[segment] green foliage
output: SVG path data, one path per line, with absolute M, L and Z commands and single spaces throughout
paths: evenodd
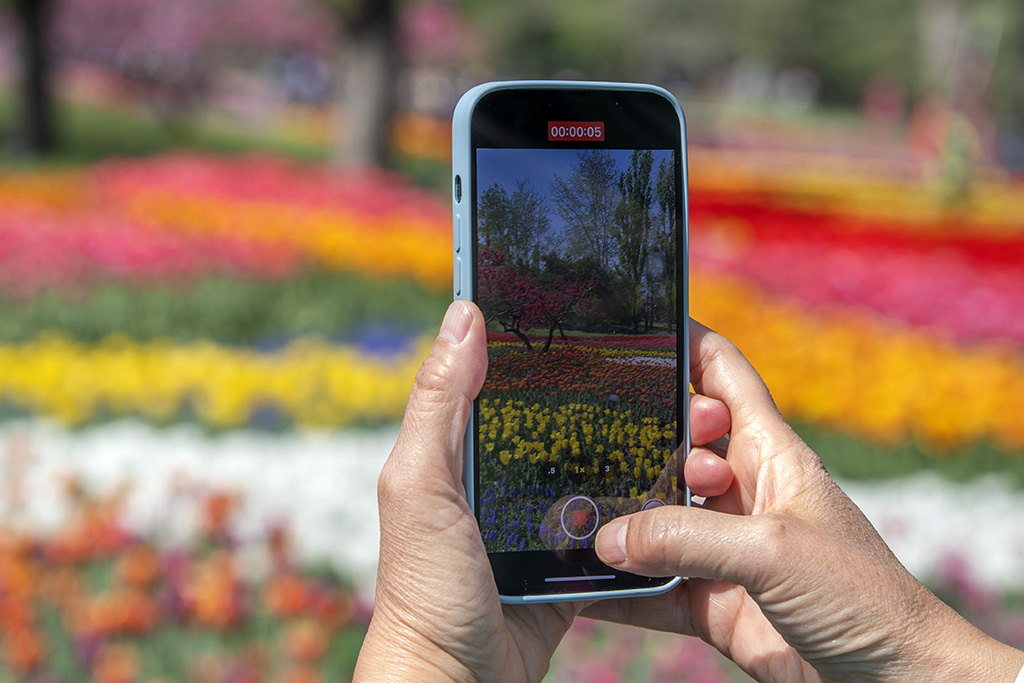
M 955 450 L 941 451 L 934 446 L 911 439 L 889 445 L 874 443 L 861 438 L 812 424 L 797 423 L 793 426 L 807 444 L 819 455 L 829 472 L 837 478 L 870 481 L 879 481 L 908 476 L 924 471 L 932 471 L 954 482 L 969 481 L 981 476 L 996 474 L 1016 487 L 1024 489 L 1024 454 L 1009 452 L 990 442 L 971 443 Z
M 603 267 L 593 255 L 575 259 L 563 258 L 553 251 L 542 256 L 543 266 L 541 277 L 549 282 L 578 283 L 591 283 L 587 304 L 575 312 L 573 323 L 575 334 L 586 336 L 585 330 L 592 329 L 600 331 L 596 334 L 604 334 L 608 325 L 625 325 L 630 315 L 629 307 L 630 303 L 618 279 L 610 269 Z
M 851 104 L 858 104 L 865 84 L 872 78 L 881 75 L 895 77 L 913 88 L 921 87 L 923 76 L 920 67 L 921 46 L 918 31 L 917 3 L 882 0 L 862 0 L 856 3 L 808 3 L 807 9 L 813 34 L 806 36 L 807 53 L 801 57 L 815 66 L 822 76 L 823 97 L 830 101 Z
M 605 150 L 579 150 L 572 172 L 566 179 L 556 175 L 550 189 L 550 195 L 555 205 L 555 210 L 565 225 L 565 250 L 569 256 L 578 258 L 591 257 L 596 258 L 600 266 L 607 268 L 612 265 L 614 247 L 609 230 L 614 218 L 615 192 L 617 177 L 614 158 Z
M 642 313 L 641 287 L 648 263 L 654 196 L 651 180 L 653 153 L 649 150 L 635 150 L 630 156 L 630 166 L 620 177 L 619 185 L 621 197 L 615 211 L 615 221 L 612 225 L 612 234 L 618 246 L 618 271 L 631 297 L 633 325 L 635 331 Z
M 479 209 L 480 233 L 490 240 L 491 247 L 515 255 L 519 258 L 536 264 L 539 259 L 539 251 L 541 240 L 550 227 L 550 223 L 543 197 L 528 180 L 518 180 L 514 191 L 510 193 L 496 183 L 481 194 Z
M 341 336 L 381 323 L 413 334 L 432 327 L 441 318 L 449 299 L 447 293 L 426 291 L 413 282 L 389 279 L 369 280 L 355 275 L 314 270 L 282 281 L 246 281 L 225 277 L 211 277 L 188 286 L 135 286 L 109 282 L 71 299 L 50 291 L 26 303 L 0 298 L 0 342 L 15 343 L 31 340 L 43 332 L 55 330 L 81 341 L 98 341 L 112 334 L 121 334 L 137 340 L 164 339 L 182 340 L 210 339 L 228 343 L 249 344 L 307 333 Z
M 676 192 L 672 161 L 662 159 L 659 163 L 655 191 L 655 197 L 660 210 L 661 226 L 653 238 L 655 254 L 661 257 L 662 269 L 661 283 L 664 293 L 664 307 L 663 316 L 670 332 L 677 321 L 676 311 L 677 303 L 677 268 L 676 257 L 677 249 Z
M 897 3 L 890 0 L 863 0 L 859 2 L 817 2 L 813 0 L 689 0 L 608 0 L 598 3 L 587 0 L 520 0 L 514 3 L 462 0 L 462 4 L 480 24 L 497 70 L 507 76 L 547 78 L 565 75 L 598 78 L 653 81 L 671 85 L 680 78 L 703 87 L 713 84 L 725 69 L 739 62 L 755 63 L 771 73 L 788 66 L 810 67 L 821 80 L 823 102 L 829 105 L 857 105 L 868 80 L 880 75 L 898 79 L 915 93 L 932 85 L 923 57 L 922 15 L 936 0 Z M 1024 49 L 1024 4 L 1010 0 L 954 0 L 968 24 L 978 27 L 998 45 L 991 93 L 999 115 L 1020 122 L 1024 108 L 1024 89 L 1018 76 Z

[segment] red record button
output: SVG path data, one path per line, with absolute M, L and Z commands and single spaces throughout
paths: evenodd
M 590 141 L 597 142 L 604 141 L 605 131 L 605 123 L 600 121 L 550 121 L 548 125 L 548 141 Z

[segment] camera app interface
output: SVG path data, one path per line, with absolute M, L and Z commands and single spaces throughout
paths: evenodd
M 596 531 L 613 517 L 676 501 L 679 435 L 677 357 L 677 329 L 680 323 L 678 246 L 676 161 L 670 149 L 501 149 L 477 148 L 476 294 L 487 323 L 489 371 L 478 405 L 478 517 L 488 552 L 593 548 Z M 550 134 L 595 136 L 595 129 L 569 127 Z

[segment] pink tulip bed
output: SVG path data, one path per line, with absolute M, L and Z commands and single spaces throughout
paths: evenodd
M 109 161 L 67 169 L 0 169 L 0 419 L 31 434 L 35 422 L 81 431 L 127 420 L 158 430 L 187 424 L 212 434 L 324 431 L 345 434 L 391 428 L 400 419 L 411 381 L 450 297 L 451 220 L 446 198 L 427 193 L 395 174 L 298 163 L 272 157 L 230 157 L 191 153 Z M 892 481 L 930 471 L 954 483 L 993 473 L 1018 493 L 1024 486 L 1024 299 L 1024 181 L 981 169 L 965 194 L 952 203 L 937 178 L 908 167 L 825 156 L 792 158 L 737 151 L 694 149 L 690 161 L 690 314 L 734 340 L 766 379 L 781 410 L 841 480 Z M 348 677 L 372 605 L 343 572 L 310 564 L 290 545 L 288 523 L 268 528 L 253 542 L 263 560 L 259 571 L 247 571 L 229 519 L 246 504 L 228 491 L 184 491 L 198 514 L 190 542 L 171 546 L 125 525 L 119 498 L 70 479 L 61 522 L 37 530 L 0 518 L 0 657 L 17 681 L 321 681 Z M 683 680 L 707 683 L 745 679 L 721 657 L 690 639 L 582 621 L 572 629 L 553 663 L 553 681 Z M 976 624 L 1008 642 L 1024 647 L 1020 584 L 993 586 L 979 580 L 969 562 L 952 553 L 923 579 Z M 587 338 L 591 354 L 624 354 L 622 338 Z M 21 451 L 12 437 L 0 447 L 10 469 Z M 537 362 L 555 379 L 564 370 Z

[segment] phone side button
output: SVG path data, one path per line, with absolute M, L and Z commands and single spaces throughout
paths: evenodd
M 457 214 L 455 214 L 453 224 L 453 240 L 455 253 L 461 253 L 461 217 Z
M 461 296 L 462 292 L 462 272 L 461 257 L 456 256 L 454 260 L 454 284 L 455 296 Z

